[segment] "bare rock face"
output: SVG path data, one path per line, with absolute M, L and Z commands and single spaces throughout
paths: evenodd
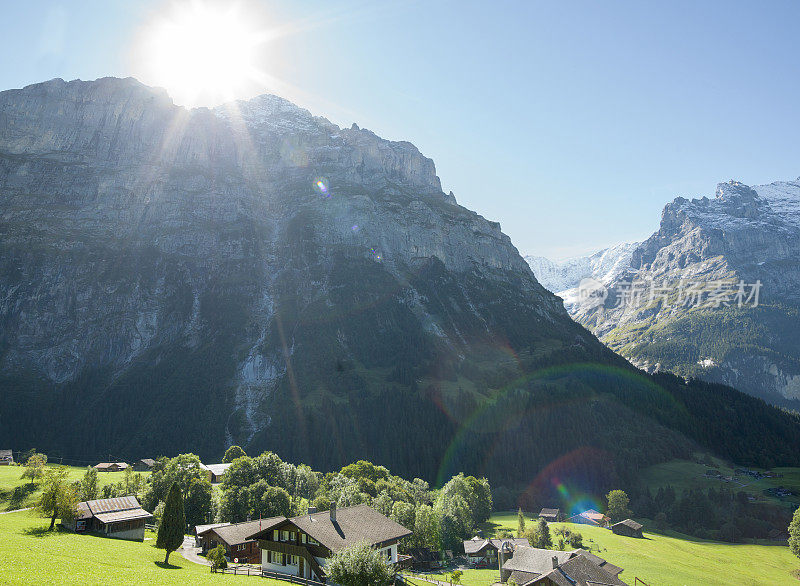
M 0 94 L 0 373 L 15 390 L 9 409 L 21 409 L 36 396 L 56 415 L 48 426 L 23 416 L 2 428 L 3 435 L 43 446 L 78 420 L 88 428 L 87 404 L 104 414 L 72 446 L 78 449 L 110 444 L 120 451 L 142 444 L 155 450 L 184 444 L 185 426 L 170 425 L 177 412 L 207 426 L 192 448 L 214 454 L 228 441 L 251 442 L 289 423 L 275 420 L 276 406 L 291 397 L 299 409 L 327 401 L 347 401 L 347 394 L 439 377 L 437 369 L 494 356 L 501 347 L 534 348 L 546 337 L 553 353 L 563 346 L 599 346 L 586 331 L 572 324 L 557 299 L 540 286 L 500 226 L 456 204 L 453 194 L 444 194 L 433 163 L 408 142 L 390 142 L 356 126 L 345 130 L 274 95 L 214 108 L 188 110 L 175 106 L 165 93 L 130 79 L 105 78 L 92 82 L 55 80 Z M 117 430 L 133 408 L 146 423 L 121 435 Z
M 731 385 L 780 406 L 800 407 L 800 353 L 798 308 L 800 304 L 800 181 L 775 183 L 753 187 L 732 181 L 718 185 L 714 198 L 687 199 L 679 197 L 664 208 L 660 229 L 632 252 L 629 270 L 607 283 L 608 296 L 600 306 L 592 300 L 567 306 L 571 314 L 611 347 L 639 366 L 652 371 L 661 369 Z M 638 280 L 644 293 L 639 304 L 621 303 L 620 293 Z M 760 283 L 758 299 L 740 304 L 735 293 L 739 283 L 745 283 L 748 297 L 754 284 Z M 706 290 L 700 302 L 680 294 L 681 282 L 685 288 L 693 283 L 703 283 Z M 721 286 L 732 290 L 730 295 L 723 295 L 713 302 L 710 295 Z M 671 293 L 661 295 L 665 283 Z M 649 297 L 653 286 L 659 295 Z

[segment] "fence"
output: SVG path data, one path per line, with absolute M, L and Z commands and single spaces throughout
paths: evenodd
M 255 568 L 250 566 L 232 566 L 234 567 L 222 568 L 211 568 L 212 573 L 217 573 L 238 575 L 245 576 L 261 576 L 263 571 L 259 568 Z
M 325 584 L 313 580 L 276 572 L 266 571 L 262 571 L 260 575 L 263 577 L 271 578 L 288 582 L 294 584 L 299 584 L 303 586 L 326 586 Z

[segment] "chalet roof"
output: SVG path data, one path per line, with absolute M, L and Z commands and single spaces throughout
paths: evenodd
M 86 501 L 86 505 L 93 514 L 112 512 L 142 508 L 136 498 L 132 496 L 121 497 L 106 499 L 101 499 Z
M 544 508 L 540 510 L 539 516 L 558 516 L 560 511 L 559 509 L 555 508 L 556 509 L 548 508 Z
M 93 467 L 100 470 L 116 466 L 122 469 L 126 469 L 129 465 L 124 462 L 101 462 Z
M 572 558 L 555 568 L 520 586 L 533 586 L 539 584 L 552 584 L 556 586 L 627 586 L 617 576 L 610 573 L 596 564 L 586 555 L 582 554 Z
M 543 549 L 522 546 L 516 549 L 512 558 L 506 561 L 503 565 L 503 569 L 512 571 L 516 570 L 538 575 L 545 574 L 553 569 L 553 558 L 556 557 L 559 565 L 564 563 L 574 555 L 573 552 Z
M 593 509 L 588 509 L 569 518 L 569 519 L 573 519 L 577 517 L 581 517 L 592 521 L 598 524 L 600 524 L 607 519 L 607 516 Z
M 199 536 L 200 535 L 211 529 L 216 529 L 214 528 L 230 525 L 230 523 L 215 523 L 213 524 L 199 525 L 195 526 L 195 535 Z
M 133 509 L 122 511 L 118 511 L 106 513 L 98 513 L 93 516 L 103 523 L 107 523 L 146 518 L 151 518 L 154 516 L 142 508 Z
M 286 520 L 285 516 L 226 525 L 209 529 L 205 533 L 214 533 L 223 541 L 230 546 L 242 544 L 248 541 L 253 541 L 249 537 L 254 533 L 269 529 L 277 525 Z
M 137 463 L 142 463 L 148 466 L 149 467 L 153 467 L 155 464 L 155 459 L 145 458 L 144 459 L 140 459 Z
M 529 546 L 530 544 L 526 538 L 489 539 L 482 538 L 476 536 L 469 540 L 465 540 L 463 543 L 464 550 L 467 555 L 478 553 L 485 548 L 493 549 L 498 552 L 503 542 L 511 542 L 515 547 L 522 546 Z
M 5 461 L 13 461 L 13 451 L 9 449 L 0 449 L 0 460 Z
M 302 515 L 290 519 L 280 518 L 273 527 L 287 521 L 316 540 L 322 545 L 335 552 L 345 547 L 363 542 L 373 546 L 412 535 L 409 530 L 366 505 L 358 505 L 336 509 L 336 522 L 331 520 L 329 511 Z M 252 539 L 265 536 L 269 528 L 262 528 L 261 532 L 255 532 L 248 537 Z
M 582 555 L 586 557 L 597 565 L 615 576 L 622 572 L 623 568 L 610 563 L 604 559 L 583 549 L 578 549 L 573 552 L 574 555 Z
M 108 499 L 100 499 L 82 502 L 78 504 L 79 519 L 85 519 L 93 516 L 103 523 L 108 523 L 129 520 L 153 517 L 150 513 L 142 509 L 137 499 L 132 496 L 121 497 Z
M 220 476 L 225 474 L 226 470 L 230 467 L 231 463 L 221 463 L 219 464 L 213 464 L 201 465 L 202 468 L 210 471 L 216 476 Z
M 627 526 L 635 531 L 640 531 L 643 527 L 643 525 L 631 519 L 625 519 L 625 520 L 618 522 L 611 527 L 615 527 L 621 525 Z

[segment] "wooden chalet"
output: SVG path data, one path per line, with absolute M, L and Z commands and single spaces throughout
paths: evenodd
M 0 452 L 0 466 L 6 466 L 10 465 L 14 463 L 13 454 L 12 450 L 8 449 L 2 449 Z
M 267 519 L 233 524 L 223 524 L 202 530 L 197 535 L 201 541 L 202 553 L 206 556 L 209 551 L 221 545 L 225 548 L 226 556 L 230 562 L 260 564 L 262 557 L 260 548 L 257 539 L 250 539 L 249 536 L 267 526 L 272 526 L 275 520 L 284 518 L 279 517 L 271 519 Z
M 592 509 L 590 509 L 567 518 L 566 522 L 580 524 L 604 527 L 609 526 L 610 522 L 609 517 Z
M 263 571 L 290 575 L 325 582 L 327 578 L 324 569 L 325 561 L 336 552 L 348 546 L 365 543 L 379 550 L 385 557 L 387 564 L 398 564 L 406 559 L 398 553 L 398 540 L 411 535 L 410 531 L 366 505 L 360 505 L 338 509 L 334 504 L 328 512 L 314 512 L 291 518 L 280 517 L 261 521 L 262 529 L 251 534 L 247 539 L 257 539 L 260 547 Z
M 94 468 L 101 472 L 113 472 L 122 471 L 129 467 L 128 463 L 122 462 L 105 462 L 95 465 Z
M 548 550 L 522 546 L 517 548 L 512 558 L 504 563 L 501 569 L 501 583 L 507 583 L 512 580 L 519 586 L 625 586 L 618 576 L 623 570 L 601 558 L 582 549 L 571 551 Z
M 210 465 L 201 464 L 200 467 L 207 473 L 209 481 L 213 484 L 220 483 L 225 473 L 231 464 L 229 463 L 223 463 L 219 464 L 208 464 Z
M 558 508 L 553 509 L 551 508 L 543 508 L 540 512 L 538 517 L 545 520 L 549 523 L 559 521 L 560 511 Z
M 613 533 L 626 536 L 639 538 L 643 538 L 643 525 L 631 519 L 627 519 L 611 526 Z
M 78 503 L 77 508 L 78 513 L 73 520 L 62 523 L 65 528 L 80 533 L 93 533 L 121 539 L 140 541 L 144 541 L 145 523 L 153 518 L 151 514 L 143 509 L 134 496 L 93 500 Z
M 496 568 L 499 561 L 498 553 L 504 542 L 510 542 L 512 550 L 519 546 L 530 546 L 527 538 L 490 539 L 486 539 L 477 536 L 463 542 L 463 546 L 465 554 L 469 563 L 474 565 L 478 568 L 484 568 L 489 567 Z
M 133 471 L 148 471 L 152 470 L 152 469 L 155 464 L 155 460 L 148 458 L 138 460 L 134 465 L 133 463 Z

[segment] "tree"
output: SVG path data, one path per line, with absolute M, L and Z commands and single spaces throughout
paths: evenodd
M 194 526 L 208 521 L 211 509 L 212 493 L 212 487 L 210 482 L 207 478 L 201 479 L 193 478 L 186 492 L 185 501 L 185 506 L 186 522 L 190 525 Z
M 607 513 L 613 523 L 618 522 L 630 517 L 632 513 L 628 508 L 630 500 L 627 494 L 622 490 L 617 489 L 609 492 L 606 497 L 608 504 Z
M 519 508 L 517 517 L 518 523 L 518 537 L 524 537 L 525 531 L 525 518 L 523 512 L 521 508 Z
M 791 551 L 795 556 L 800 557 L 800 506 L 794 513 L 792 520 L 788 526 L 789 538 L 789 546 Z
M 344 548 L 335 553 L 327 562 L 325 568 L 331 582 L 344 586 L 387 586 L 392 583 L 393 577 L 391 571 L 385 560 L 384 556 L 377 550 L 365 543 L 361 543 Z
M 667 524 L 667 515 L 663 511 L 656 514 L 654 519 L 657 530 L 661 532 L 665 531 Z
M 177 482 L 174 482 L 169 490 L 165 504 L 163 516 L 158 531 L 156 543 L 156 547 L 162 549 L 166 549 L 165 564 L 168 564 L 169 556 L 171 552 L 176 550 L 182 545 L 186 528 L 185 513 L 183 499 L 180 488 Z
M 227 567 L 227 560 L 225 556 L 225 547 L 220 544 L 214 548 L 209 551 L 207 555 L 207 558 L 211 563 L 212 570 L 223 569 Z
M 85 501 L 98 499 L 98 471 L 94 467 L 88 466 L 84 475 L 80 482 L 80 488 L 82 499 Z
M 456 585 L 460 584 L 463 573 L 461 570 L 453 570 L 449 575 L 449 577 L 451 584 L 456 584 Z
M 237 445 L 233 445 L 228 448 L 224 454 L 222 462 L 225 463 L 231 463 L 236 459 L 240 457 L 248 457 L 243 448 Z
M 440 535 L 439 520 L 431 506 L 423 504 L 417 506 L 415 517 L 414 531 L 412 535 L 412 541 L 419 547 L 426 547 L 434 551 L 441 550 L 441 540 Z
M 531 527 L 526 531 L 525 536 L 531 546 L 535 548 L 546 549 L 552 546 L 552 539 L 549 527 L 546 521 L 540 518 L 536 522 L 533 527 Z
M 70 483 L 68 478 L 69 472 L 67 467 L 60 466 L 55 468 L 47 468 L 44 474 L 42 485 L 42 493 L 36 505 L 37 510 L 43 515 L 51 518 L 50 531 L 54 528 L 56 518 L 69 519 L 73 518 L 77 507 L 78 497 L 76 487 Z
M 34 452 L 25 462 L 25 467 L 21 476 L 21 478 L 28 478 L 32 484 L 33 483 L 43 476 L 47 459 L 47 455 L 36 453 Z

